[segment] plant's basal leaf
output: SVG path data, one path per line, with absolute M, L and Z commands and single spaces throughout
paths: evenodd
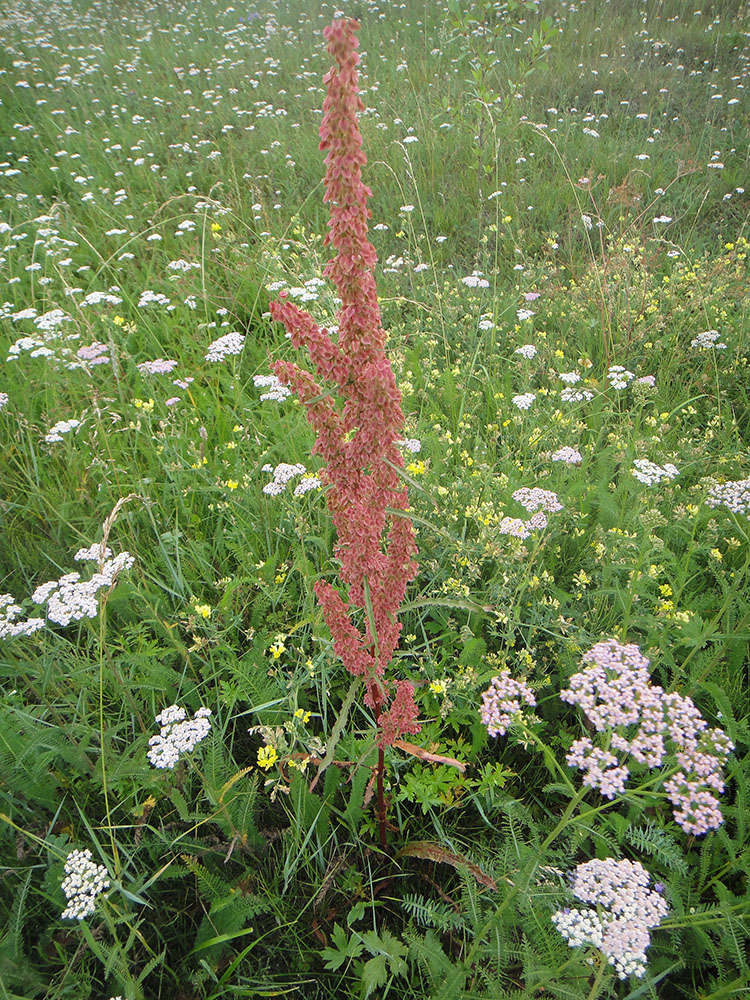
M 446 850 L 437 843 L 425 841 L 420 841 L 407 845 L 398 852 L 396 857 L 417 857 L 448 864 L 458 869 L 465 868 L 473 875 L 477 882 L 497 891 L 497 884 L 491 877 L 482 872 L 480 868 L 463 856 Z

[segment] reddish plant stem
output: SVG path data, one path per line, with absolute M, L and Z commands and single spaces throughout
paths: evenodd
M 382 849 L 387 850 L 386 827 L 386 808 L 384 796 L 384 785 L 383 781 L 384 767 L 384 748 L 380 744 L 378 748 L 377 781 L 377 793 L 378 813 L 379 835 Z

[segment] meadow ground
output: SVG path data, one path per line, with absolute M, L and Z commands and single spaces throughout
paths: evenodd
M 523 998 L 730 998 L 750 995 L 748 810 L 750 415 L 748 256 L 750 9 L 738 0 L 587 0 L 532 3 L 222 2 L 19 0 L 0 9 L 0 358 L 0 987 L 4 998 L 217 1000 L 224 997 Z M 339 579 L 324 477 L 302 406 L 270 374 L 274 360 L 299 357 L 268 308 L 282 290 L 327 327 L 338 324 L 336 288 L 321 277 L 328 255 L 319 129 L 329 63 L 321 31 L 336 15 L 359 18 L 363 139 L 386 349 L 403 399 L 403 471 L 419 550 L 391 675 L 413 682 L 422 731 L 384 750 L 387 845 L 383 848 L 373 783 L 379 757 L 374 714 L 336 655 L 312 585 Z

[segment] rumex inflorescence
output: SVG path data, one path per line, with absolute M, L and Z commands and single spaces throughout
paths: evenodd
M 335 64 L 324 79 L 328 89 L 320 131 L 320 148 L 327 151 L 325 201 L 330 204 L 329 232 L 325 241 L 338 251 L 323 271 L 336 285 L 341 301 L 337 328 L 323 329 L 284 294 L 270 305 L 271 315 L 285 325 L 295 348 L 307 348 L 317 375 L 285 360 L 274 363 L 273 370 L 282 385 L 291 387 L 304 405 L 317 436 L 313 451 L 325 460 L 320 479 L 328 486 L 326 498 L 338 535 L 336 551 L 347 596 L 331 584 L 320 580 L 314 587 L 338 655 L 349 672 L 365 679 L 365 701 L 376 710 L 382 746 L 419 729 L 413 686 L 408 681 L 388 682 L 382 676 L 395 650 L 402 627 L 396 617 L 407 586 L 416 573 L 414 532 L 408 515 L 408 494 L 397 473 L 404 463 L 398 447 L 404 420 L 399 389 L 384 350 L 385 343 L 373 274 L 377 254 L 367 238 L 369 188 L 362 183 L 361 170 L 366 162 L 356 115 L 363 107 L 358 90 L 357 21 L 340 19 L 323 31 Z M 352 621 L 352 611 L 368 609 L 363 631 Z M 324 383 L 336 388 L 326 392 Z

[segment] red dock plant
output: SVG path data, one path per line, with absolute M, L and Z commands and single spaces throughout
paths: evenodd
M 397 617 L 408 584 L 416 574 L 414 531 L 408 513 L 408 492 L 397 470 L 404 465 L 397 444 L 404 423 L 400 394 L 387 356 L 373 272 L 378 256 L 367 238 L 370 190 L 362 181 L 361 171 L 366 162 L 356 113 L 364 109 L 358 91 L 357 21 L 342 18 L 323 30 L 334 65 L 324 78 L 327 88 L 320 131 L 320 150 L 327 150 L 325 202 L 330 203 L 329 231 L 324 241 L 337 251 L 323 272 L 335 285 L 341 299 L 337 335 L 317 325 L 313 318 L 284 297 L 270 305 L 272 317 L 284 324 L 295 347 L 308 349 L 316 374 L 282 360 L 272 367 L 278 378 L 296 392 L 317 435 L 313 450 L 326 461 L 321 477 L 327 485 L 326 498 L 337 532 L 336 554 L 340 562 L 339 587 L 319 580 L 314 588 L 333 640 L 334 650 L 348 671 L 364 680 L 365 703 L 373 710 L 378 728 L 379 758 L 376 772 L 381 844 L 385 845 L 385 807 L 383 795 L 384 748 L 403 735 L 419 732 L 413 685 L 385 676 L 402 629 Z

